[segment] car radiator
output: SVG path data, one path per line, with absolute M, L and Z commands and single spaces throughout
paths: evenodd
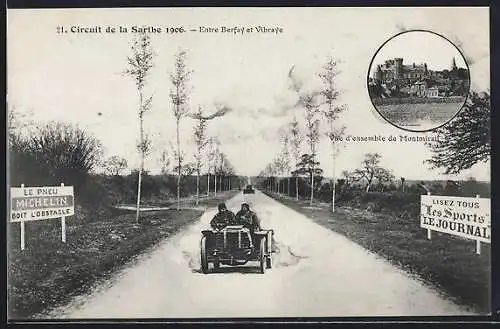
M 249 232 L 243 232 L 224 232 L 216 236 L 215 242 L 215 246 L 222 249 L 233 248 L 249 248 L 251 244 L 250 241 L 251 237 Z

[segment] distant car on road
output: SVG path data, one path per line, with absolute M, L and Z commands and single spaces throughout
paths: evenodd
M 252 185 L 247 185 L 243 191 L 243 194 L 254 194 L 255 192 L 255 191 Z
M 251 234 L 249 229 L 239 225 L 227 226 L 221 230 L 206 230 L 202 231 L 201 246 L 201 271 L 208 274 L 209 268 L 209 263 L 213 263 L 213 267 L 215 270 L 219 269 L 220 264 L 234 266 L 246 264 L 249 261 L 258 261 L 259 265 L 260 273 L 264 274 L 266 268 L 270 269 L 272 265 L 271 260 L 271 255 L 273 251 L 272 243 L 274 232 L 273 230 L 263 230 L 257 231 Z

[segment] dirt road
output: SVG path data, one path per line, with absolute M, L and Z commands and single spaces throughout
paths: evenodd
M 243 268 L 223 268 L 222 273 L 204 274 L 199 273 L 199 253 L 200 231 L 208 227 L 208 223 L 215 213 L 215 209 L 208 210 L 198 222 L 177 235 L 163 242 L 158 248 L 118 274 L 113 280 L 95 290 L 93 294 L 75 299 L 70 305 L 53 311 L 48 318 L 163 318 L 246 317 L 366 316 L 466 315 L 470 313 L 429 287 L 340 235 L 320 226 L 304 216 L 288 208 L 257 191 L 255 195 L 237 195 L 226 203 L 231 210 L 237 211 L 244 197 L 260 215 L 263 228 L 274 228 L 278 252 L 275 256 L 274 268 L 261 275 L 253 263 Z

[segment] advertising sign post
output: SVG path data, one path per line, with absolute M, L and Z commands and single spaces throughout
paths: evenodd
M 481 242 L 491 243 L 491 218 L 490 199 L 486 198 L 482 198 L 478 195 L 475 197 L 430 196 L 429 192 L 427 195 L 421 195 L 421 200 L 420 227 L 427 229 L 427 238 L 430 239 L 430 231 L 435 231 L 458 236 L 476 241 L 476 254 L 481 255 Z
M 25 250 L 25 222 L 39 220 L 55 218 L 61 218 L 61 240 L 66 243 L 66 217 L 74 215 L 74 193 L 73 186 L 66 186 L 62 182 L 60 186 L 26 187 L 22 183 L 20 187 L 13 187 L 10 189 L 11 193 L 10 202 L 10 222 L 19 222 L 21 231 L 21 250 Z

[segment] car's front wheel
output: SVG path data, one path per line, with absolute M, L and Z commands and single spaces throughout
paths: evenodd
M 267 269 L 271 269 L 272 267 L 272 262 L 271 255 L 268 255 L 266 258 L 266 267 Z
M 260 241 L 260 273 L 263 274 L 265 273 L 266 265 L 266 254 L 265 249 L 266 247 L 264 238 L 263 237 Z
M 204 274 L 208 273 L 208 263 L 206 247 L 206 237 L 202 237 L 201 242 L 201 250 L 200 248 L 201 257 L 200 262 L 201 260 L 201 270 Z

